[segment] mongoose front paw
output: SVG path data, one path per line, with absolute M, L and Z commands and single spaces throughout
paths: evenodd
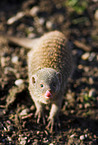
M 40 111 L 36 111 L 35 116 L 36 120 L 37 118 L 37 123 L 40 123 L 42 119 L 42 123 L 45 125 L 46 124 L 45 117 L 43 111 L 42 112 Z
M 59 118 L 54 119 L 56 118 L 50 118 L 52 119 L 48 118 L 48 122 L 47 129 L 51 130 L 49 131 L 51 132 L 56 131 L 56 133 L 59 127 L 60 129 L 60 123 Z

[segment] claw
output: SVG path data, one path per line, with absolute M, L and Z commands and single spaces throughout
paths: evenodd
M 60 122 L 58 118 L 55 120 L 53 117 L 52 119 L 48 118 L 48 123 L 47 127 L 50 131 L 52 134 L 53 131 L 57 132 L 58 130 L 59 127 L 60 129 Z
M 47 127 L 49 130 L 50 128 L 50 132 L 53 132 L 54 120 L 54 119 L 49 120 L 48 118 L 49 121 Z
M 36 111 L 35 116 L 36 119 L 37 117 L 37 123 L 39 124 L 41 120 L 42 120 L 42 121 L 45 126 L 46 123 L 44 113 L 40 111 Z

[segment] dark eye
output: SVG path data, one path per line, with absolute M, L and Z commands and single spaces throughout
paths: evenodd
M 44 85 L 42 84 L 40 84 L 40 86 L 42 89 Z
M 52 86 L 55 88 L 56 87 L 56 83 L 52 83 Z

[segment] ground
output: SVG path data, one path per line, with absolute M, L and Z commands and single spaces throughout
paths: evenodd
M 0 145 L 14 145 L 18 144 L 27 145 L 37 145 L 44 144 L 57 145 L 61 144 L 72 145 L 97 145 L 98 143 L 98 77 L 98 35 L 98 19 L 97 0 L 86 0 L 80 1 L 76 0 L 52 0 L 48 1 L 44 0 L 4 0 L 0 2 L 0 35 L 5 35 L 7 34 L 16 36 L 23 37 L 35 38 L 40 36 L 47 32 L 54 30 L 58 30 L 64 33 L 69 41 L 69 46 L 72 50 L 75 65 L 73 74 L 68 83 L 65 94 L 60 115 L 60 119 L 61 127 L 57 132 L 50 133 L 46 126 L 41 123 L 39 124 L 36 123 L 36 119 L 34 118 L 35 108 L 34 104 L 30 97 L 28 89 L 27 56 L 28 50 L 22 47 L 16 46 L 18 45 L 8 44 L 5 38 L 0 37 Z

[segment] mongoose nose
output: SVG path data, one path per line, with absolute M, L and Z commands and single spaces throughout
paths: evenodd
M 46 98 L 52 98 L 52 94 L 51 93 L 48 89 L 45 94 Z

